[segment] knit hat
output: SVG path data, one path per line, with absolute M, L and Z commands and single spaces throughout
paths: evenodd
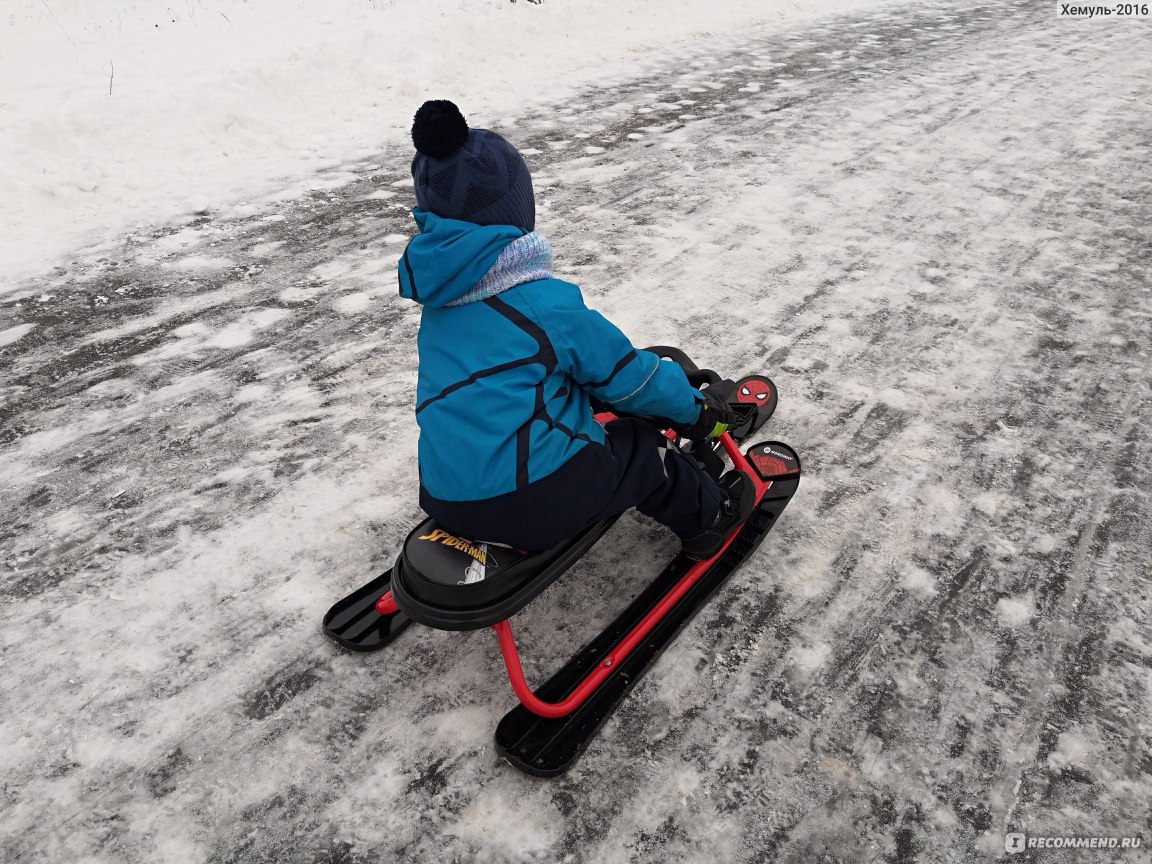
M 412 141 L 418 152 L 411 166 L 418 206 L 444 218 L 466 221 L 481 225 L 513 225 L 529 233 L 535 229 L 535 205 L 530 173 L 520 153 L 500 135 L 485 129 L 471 129 L 455 104 L 446 100 L 429 100 L 415 114 L 412 130 Z

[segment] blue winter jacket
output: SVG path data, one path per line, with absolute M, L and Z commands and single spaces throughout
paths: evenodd
M 678 423 L 691 423 L 698 417 L 700 398 L 678 365 L 633 347 L 627 337 L 600 314 L 587 308 L 576 285 L 553 278 L 524 282 L 498 294 L 453 306 L 446 305 L 466 295 L 492 266 L 505 246 L 526 233 L 514 226 L 481 226 L 416 209 L 412 213 L 421 231 L 409 243 L 399 263 L 400 295 L 423 304 L 418 340 L 419 364 L 416 413 L 419 429 L 419 466 L 422 485 L 433 497 L 448 501 L 474 501 L 506 494 L 552 473 L 590 442 L 604 443 L 604 431 L 593 419 L 590 396 L 626 412 L 667 418 Z

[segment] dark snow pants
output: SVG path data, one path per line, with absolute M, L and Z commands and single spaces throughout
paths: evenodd
M 695 461 L 671 444 L 653 425 L 629 417 L 606 424 L 606 444 L 589 443 L 557 471 L 508 494 L 477 501 L 455 502 L 435 499 L 421 487 L 420 500 L 423 510 L 448 530 L 473 540 L 501 543 L 525 550 L 546 550 L 572 537 L 591 524 L 634 507 L 682 536 L 696 533 L 713 520 L 722 496 L 714 480 L 702 471 Z

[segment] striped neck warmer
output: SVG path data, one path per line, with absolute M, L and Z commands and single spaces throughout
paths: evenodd
M 468 293 L 451 302 L 446 306 L 459 306 L 494 296 L 517 285 L 536 280 L 550 278 L 552 274 L 552 249 L 548 240 L 540 232 L 533 231 L 509 243 L 502 251 L 493 265 Z

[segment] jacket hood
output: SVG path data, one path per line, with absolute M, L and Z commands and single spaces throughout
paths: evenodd
M 398 271 L 401 296 L 432 307 L 443 307 L 466 295 L 494 264 L 506 245 L 527 233 L 523 229 L 508 225 L 481 225 L 442 217 L 417 207 L 411 212 L 421 232 L 410 240 L 398 266 Z

